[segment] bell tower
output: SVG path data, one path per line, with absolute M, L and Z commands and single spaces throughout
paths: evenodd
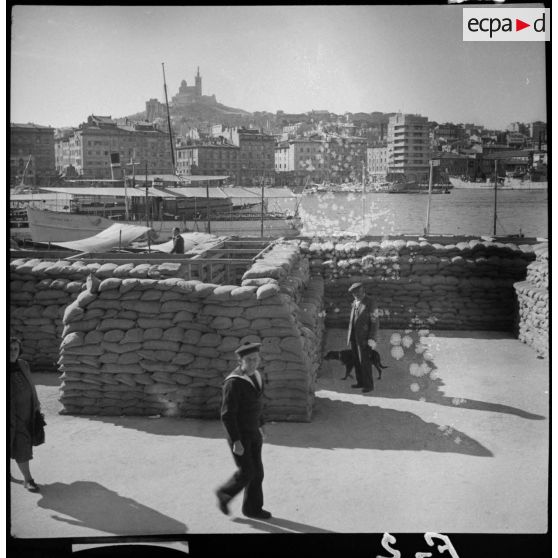
M 197 74 L 195 77 L 195 93 L 197 97 L 201 97 L 202 95 L 202 79 L 199 72 L 199 65 L 197 68 Z

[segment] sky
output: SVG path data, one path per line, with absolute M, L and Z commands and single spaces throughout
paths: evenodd
M 28 122 L 56 127 L 77 126 L 92 114 L 122 117 L 145 110 L 145 102 L 152 97 L 164 102 L 162 65 L 164 61 L 169 100 L 176 94 L 182 80 L 192 86 L 198 65 L 203 79 L 203 94 L 215 94 L 219 103 L 249 111 L 292 112 L 327 110 L 341 114 L 348 112 L 399 112 L 420 114 L 438 122 L 473 123 L 502 130 L 512 122 L 546 121 L 546 83 L 544 42 L 462 42 L 462 6 L 199 6 L 34 6 L 13 6 L 11 31 L 10 102 L 10 122 Z

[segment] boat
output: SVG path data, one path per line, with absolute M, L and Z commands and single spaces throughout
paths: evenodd
M 398 182 L 389 184 L 385 192 L 392 194 L 429 194 L 429 188 L 428 184 L 422 184 L 414 182 Z M 449 194 L 452 187 L 451 185 L 443 184 L 432 184 L 432 194 Z
M 507 176 L 498 178 L 497 187 L 498 190 L 544 190 L 548 189 L 548 184 L 547 180 L 542 180 L 538 181 L 519 177 Z M 493 179 L 487 179 L 483 181 L 477 180 L 467 180 L 466 178 L 451 176 L 448 178 L 455 189 L 483 189 L 494 190 L 494 183 Z
M 229 196 L 220 188 L 197 188 L 193 187 L 171 188 L 149 188 L 149 192 L 139 188 L 121 188 L 83 188 L 49 188 L 48 191 L 69 195 L 71 200 L 65 202 L 64 211 L 27 206 L 27 215 L 30 237 L 33 242 L 57 242 L 83 239 L 95 235 L 117 222 L 151 227 L 150 237 L 154 241 L 164 241 L 171 237 L 173 229 L 177 227 L 183 232 L 200 232 L 228 236 L 265 237 L 296 237 L 301 229 L 300 216 L 280 211 L 267 211 L 266 201 L 262 204 L 257 193 L 238 187 L 237 199 L 247 199 L 247 203 L 234 205 Z M 281 197 L 286 197 L 281 188 Z

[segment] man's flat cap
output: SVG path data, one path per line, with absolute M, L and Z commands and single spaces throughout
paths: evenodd
M 363 283 L 359 282 L 352 284 L 347 291 L 351 293 L 359 289 L 364 287 Z
M 261 343 L 251 343 L 247 342 L 242 345 L 235 350 L 235 352 L 239 357 L 243 357 L 252 353 L 260 351 Z

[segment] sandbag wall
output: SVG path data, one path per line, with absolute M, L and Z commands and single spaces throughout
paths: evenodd
M 549 282 L 549 266 L 548 243 L 535 246 L 536 260 L 528 266 L 526 280 L 514 284 L 519 304 L 518 338 L 525 343 L 532 347 L 543 357 L 548 356 L 549 348 L 549 294 L 548 290 Z
M 173 263 L 132 265 L 128 264 L 119 266 L 113 263 L 102 264 L 98 262 L 39 259 L 35 258 L 19 258 L 10 261 L 10 334 L 19 337 L 23 342 L 22 358 L 29 362 L 33 371 L 56 371 L 60 344 L 64 327 L 62 321 L 65 308 L 74 300 L 84 287 L 85 280 L 90 273 L 98 273 L 101 278 L 112 274 L 122 275 L 132 272 L 138 277 L 164 277 L 180 275 L 181 264 Z
M 60 365 L 63 412 L 75 414 L 185 416 L 203 418 L 218 418 L 223 378 L 236 366 L 235 349 L 244 342 L 262 341 L 262 370 L 265 381 L 265 415 L 268 420 L 308 421 L 311 417 L 316 373 L 319 365 L 323 328 L 322 279 L 310 280 L 308 263 L 295 246 L 279 245 L 269 251 L 245 273 L 241 285 L 219 285 L 178 278 L 158 279 L 131 277 L 132 271 L 125 277 L 90 275 L 86 287 L 65 310 L 63 338 L 60 347 Z
M 326 324 L 331 327 L 346 327 L 350 313 L 351 298 L 346 291 L 352 282 L 363 281 L 367 290 L 377 299 L 383 328 L 407 328 L 415 326 L 425 326 L 436 329 L 512 331 L 516 322 L 517 302 L 513 286 L 515 282 L 525 279 L 527 267 L 534 258 L 533 246 L 509 244 L 473 239 L 455 244 L 445 244 L 403 239 L 378 241 L 356 240 L 307 239 L 298 241 L 302 252 L 310 258 L 311 273 L 324 279 L 326 286 L 325 292 Z

